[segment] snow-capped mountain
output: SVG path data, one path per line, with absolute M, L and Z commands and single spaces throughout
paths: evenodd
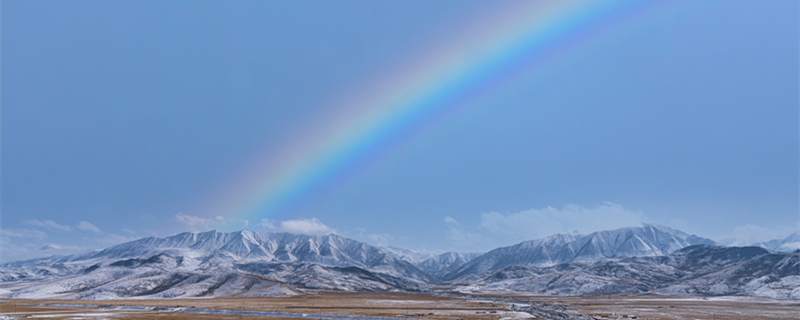
M 478 274 L 492 270 L 496 270 L 515 265 L 541 267 L 551 266 L 576 260 L 595 260 L 628 256 L 656 256 L 665 255 L 691 245 L 701 244 L 716 245 L 714 241 L 688 234 L 663 226 L 645 224 L 640 227 L 632 227 L 606 231 L 595 232 L 588 235 L 566 234 L 559 234 L 544 238 L 520 243 L 512 246 L 495 249 L 473 260 L 443 277 L 445 279 L 453 279 L 472 274 Z
M 262 233 L 243 230 L 238 232 L 226 233 L 212 231 L 197 233 L 183 233 L 164 238 L 149 237 L 125 243 L 102 250 L 79 256 L 53 257 L 5 264 L 4 267 L 13 267 L 34 266 L 42 262 L 79 264 L 84 261 L 112 261 L 116 259 L 149 257 L 158 255 L 181 256 L 180 266 L 184 268 L 233 268 L 235 264 L 251 262 L 266 263 L 307 263 L 343 267 L 358 267 L 423 281 L 427 280 L 427 276 L 410 263 L 393 257 L 378 248 L 365 243 L 335 235 L 297 235 L 286 233 Z
M 431 258 L 436 256 L 438 254 L 431 252 L 420 252 L 408 249 L 399 248 L 391 246 L 382 246 L 381 249 L 385 251 L 389 255 L 399 259 L 407 261 L 415 265 L 423 261 Z
M 380 247 L 390 255 L 397 258 L 410 262 L 422 271 L 426 273 L 435 281 L 439 281 L 443 276 L 456 270 L 465 264 L 482 254 L 483 253 L 469 253 L 449 252 L 438 254 L 430 252 L 418 252 L 413 250 L 405 249 L 390 246 Z
M 680 294 L 740 294 L 800 298 L 800 250 L 788 253 L 776 253 L 760 247 L 715 247 L 713 241 L 661 226 L 644 225 L 640 227 L 597 232 L 587 235 L 570 234 L 553 236 L 496 249 L 484 254 L 470 253 L 445 253 L 414 263 L 397 257 L 401 249 L 389 250 L 336 235 L 313 236 L 282 233 L 261 233 L 252 231 L 185 233 L 163 238 L 145 238 L 81 255 L 55 256 L 0 265 L 0 296 L 18 298 L 73 298 L 92 299 L 258 296 L 290 295 L 309 290 L 364 291 L 407 291 L 430 290 L 488 291 L 505 290 L 530 291 L 545 294 L 579 294 L 653 292 Z
M 261 233 L 244 230 L 239 232 L 225 233 L 214 231 L 199 233 L 184 233 L 164 238 L 145 238 L 82 255 L 60 256 L 3 264 L 0 273 L 4 284 L 9 284 L 14 297 L 25 297 L 42 294 L 46 296 L 105 297 L 153 296 L 158 297 L 199 296 L 215 294 L 218 288 L 240 282 L 237 288 L 218 292 L 224 295 L 256 295 L 290 293 L 297 288 L 309 288 L 335 290 L 404 290 L 415 289 L 431 281 L 429 277 L 410 263 L 393 257 L 374 246 L 335 235 L 312 236 L 283 233 Z M 251 292 L 255 284 L 274 283 L 261 291 Z
M 457 270 L 465 264 L 482 255 L 482 253 L 468 253 L 448 252 L 430 258 L 416 264 L 419 269 L 425 272 L 437 281 L 441 280 L 444 276 Z
M 758 247 L 719 247 L 704 245 L 696 245 L 679 250 L 667 256 L 614 258 L 590 261 L 573 261 L 548 267 L 511 266 L 474 275 L 470 275 L 437 285 L 438 289 L 476 292 L 497 291 L 524 291 L 552 295 L 570 295 L 655 292 L 674 294 L 751 295 L 782 298 L 800 298 L 800 250 L 790 253 L 777 253 Z
M 794 251 L 800 249 L 800 232 L 796 232 L 784 237 L 786 238 L 772 240 L 770 241 L 753 244 L 753 246 L 757 246 L 761 247 L 777 252 L 789 252 Z

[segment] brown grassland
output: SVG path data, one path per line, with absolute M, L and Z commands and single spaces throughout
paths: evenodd
M 278 319 L 270 317 L 212 315 L 161 311 L 130 311 L 96 308 L 97 305 L 160 307 L 173 307 L 178 306 L 204 309 L 284 312 L 289 313 L 355 315 L 444 320 L 512 320 L 533 318 L 529 314 L 509 309 L 510 304 L 491 301 L 486 298 L 499 298 L 540 302 L 565 306 L 569 312 L 576 312 L 600 318 L 634 315 L 640 319 L 800 319 L 800 301 L 752 298 L 726 297 L 687 297 L 644 295 L 621 295 L 581 297 L 498 295 L 467 298 L 452 298 L 421 294 L 385 293 L 325 293 L 309 294 L 291 297 L 247 298 L 174 299 L 166 300 L 116 300 L 94 301 L 68 300 L 0 300 L 0 316 L 15 317 L 29 315 L 34 318 L 43 317 L 50 319 L 189 319 L 197 320 L 212 319 Z M 71 306 L 67 307 L 49 306 L 52 304 L 88 305 L 88 307 Z

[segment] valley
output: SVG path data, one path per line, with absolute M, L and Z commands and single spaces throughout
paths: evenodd
M 446 296 L 392 292 L 374 293 L 321 292 L 290 297 L 188 299 L 155 300 L 151 299 L 131 300 L 84 301 L 0 299 L 0 319 L 12 319 L 24 316 L 32 318 L 65 319 L 234 319 L 349 319 L 374 320 L 381 316 L 385 320 L 400 319 L 475 320 L 570 319 L 645 319 L 660 320 L 683 319 L 795 319 L 800 306 L 800 302 L 793 300 L 744 297 L 667 296 L 650 294 L 567 297 L 512 295 Z M 540 310 L 551 310 L 558 313 L 535 316 L 519 309 L 526 306 L 536 307 Z M 263 313 L 291 314 L 292 316 L 264 316 Z

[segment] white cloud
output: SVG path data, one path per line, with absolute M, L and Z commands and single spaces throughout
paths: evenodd
M 78 246 L 66 245 L 59 245 L 51 243 L 47 243 L 38 250 L 43 251 L 58 251 L 57 254 L 62 254 L 66 252 L 76 252 L 87 251 L 87 249 L 83 247 Z M 52 252 L 55 253 L 57 252 Z
M 265 219 L 262 219 L 259 225 L 263 228 L 266 229 L 271 229 L 273 230 L 277 229 L 275 225 L 275 221 L 269 219 L 263 218 Z
M 195 231 L 201 228 L 204 230 L 210 229 L 210 227 L 214 222 L 214 220 L 191 215 L 183 214 L 184 213 L 179 213 L 174 216 L 175 220 L 183 224 L 188 228 Z M 218 216 L 217 219 L 222 218 Z
M 445 231 L 447 238 L 451 240 L 454 244 L 462 246 L 468 245 L 472 245 L 480 243 L 485 243 L 490 240 L 477 232 L 471 232 L 465 231 L 463 227 L 453 218 L 448 216 L 443 219 L 448 226 L 448 230 Z
M 784 250 L 792 251 L 800 249 L 800 242 L 789 242 L 791 243 L 786 243 L 781 246 L 781 249 L 786 249 Z
M 606 230 L 638 225 L 642 222 L 642 213 L 629 210 L 609 201 L 591 208 L 575 205 L 568 205 L 561 209 L 550 207 L 542 209 L 533 209 L 506 215 L 495 212 L 481 214 L 481 228 L 497 236 L 503 236 L 515 240 L 533 239 L 557 233 L 566 233 L 570 232 L 589 233 L 600 230 Z
M 281 231 L 296 234 L 319 235 L 329 234 L 337 232 L 335 230 L 325 225 L 315 218 L 310 219 L 301 219 L 282 221 L 281 224 Z
M 23 246 L 20 246 L 13 243 L 11 241 L 8 237 L 0 236 L 0 263 L 3 263 L 11 261 L 18 261 L 32 258 L 31 250 Z M 0 230 L 0 234 L 1 233 L 5 235 L 5 230 Z
M 558 233 L 572 233 L 577 232 L 585 234 L 601 230 L 607 230 L 640 225 L 643 219 L 643 213 L 630 210 L 609 201 L 593 207 L 586 207 L 571 204 L 559 209 L 548 207 L 541 209 L 532 209 L 510 214 L 504 214 L 496 212 L 484 213 L 480 214 L 480 223 L 476 225 L 462 224 L 453 217 L 447 216 L 443 219 L 446 225 L 445 235 L 453 244 L 461 246 L 472 246 L 471 250 L 481 247 L 486 250 L 492 246 L 508 244 L 515 242 L 539 238 Z
M 87 221 L 81 221 L 77 226 L 78 230 L 79 229 L 90 231 L 97 233 L 102 234 L 102 232 L 98 227 Z
M 770 228 L 749 224 L 736 227 L 731 234 L 725 235 L 718 237 L 720 243 L 732 246 L 746 246 L 781 238 L 785 237 L 794 230 L 789 227 L 778 230 Z
M 46 220 L 42 221 L 34 219 L 30 219 L 32 220 L 26 220 L 22 222 L 24 224 L 41 227 L 49 229 L 57 229 L 65 231 L 70 231 L 72 227 L 65 225 L 63 225 L 59 224 L 52 220 Z
M 42 240 L 48 236 L 45 233 L 39 230 L 26 229 L 4 229 L 0 230 L 0 236 L 22 238 L 30 238 Z
M 394 239 L 390 235 L 381 233 L 382 234 L 370 234 L 366 236 L 367 238 L 371 240 L 373 244 L 376 244 L 380 246 L 384 246 L 388 245 L 389 242 L 393 240 Z
M 471 245 L 488 242 L 490 240 L 478 233 L 472 232 L 467 232 L 458 228 L 451 227 L 447 232 L 446 230 L 446 235 L 454 244 L 459 245 Z
M 356 233 L 345 233 L 345 236 L 351 237 L 358 240 L 367 242 L 374 245 L 381 246 L 388 246 L 390 242 L 395 239 L 390 235 L 385 233 L 381 233 L 367 234 L 367 230 L 363 228 L 359 227 L 355 229 Z
M 115 234 L 107 233 L 99 237 L 92 239 L 95 241 L 103 245 L 109 246 L 131 241 L 135 240 L 138 238 L 127 236 Z
M 136 232 L 132 230 L 128 229 L 123 229 L 121 230 L 129 234 L 134 235 L 136 234 Z
M 55 250 L 60 250 L 61 248 L 61 247 L 55 244 L 51 244 L 49 243 L 39 249 L 40 251 Z

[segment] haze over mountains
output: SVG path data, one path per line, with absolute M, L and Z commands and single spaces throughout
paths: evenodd
M 754 246 L 758 246 L 774 251 L 783 252 L 787 252 L 796 250 L 800 249 L 800 232 L 795 232 L 782 239 L 777 239 L 769 241 L 756 243 Z
M 283 233 L 262 233 L 246 230 L 229 233 L 213 231 L 198 233 L 183 233 L 164 238 L 145 238 L 82 255 L 59 256 L 7 263 L 0 266 L 0 296 L 23 298 L 72 298 L 95 299 L 143 297 L 158 298 L 292 295 L 307 290 L 380 291 L 529 291 L 539 294 L 586 294 L 628 292 L 658 292 L 682 294 L 726 294 L 800 298 L 800 251 L 780 253 L 770 249 L 792 248 L 793 235 L 781 241 L 763 244 L 767 248 L 749 247 L 720 247 L 714 241 L 662 226 L 645 225 L 582 235 L 556 235 L 496 249 L 483 254 L 467 253 L 422 254 L 399 248 L 381 248 L 333 234 L 312 236 Z

